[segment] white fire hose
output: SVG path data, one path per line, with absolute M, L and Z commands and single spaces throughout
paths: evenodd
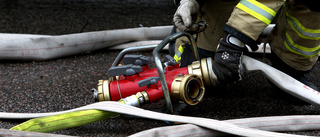
M 288 75 L 270 66 L 247 56 L 243 56 L 242 61 L 243 67 L 244 65 L 245 72 L 259 71 L 263 72 L 268 79 L 278 87 L 290 94 L 302 100 L 314 105 L 318 107 L 320 106 L 320 94 L 318 91 L 314 90 L 311 88 L 302 83 Z
M 159 26 L 157 27 L 147 27 L 124 29 L 112 30 L 91 32 L 72 34 L 55 36 L 43 35 L 17 34 L 0 34 L 0 60 L 38 60 L 38 61 L 51 59 L 78 54 L 104 48 L 111 47 L 116 45 L 134 41 L 151 40 L 156 40 L 163 39 L 169 35 L 171 31 L 173 26 Z
M 156 45 L 160 43 L 162 39 L 163 39 L 170 35 L 173 26 L 157 26 L 155 27 L 146 27 L 125 29 L 111 30 L 91 32 L 72 34 L 54 36 L 46 35 L 20 34 L 16 34 L 0 33 L 0 60 L 32 60 L 41 61 L 46 60 L 88 52 L 103 48 L 114 49 L 123 49 L 128 47 L 146 45 Z M 270 24 L 263 32 L 262 35 L 266 35 L 270 33 L 274 26 L 274 24 Z M 264 50 L 263 43 L 259 45 L 258 53 L 262 53 Z M 266 52 L 270 52 L 269 46 L 267 43 Z
M 58 112 L 46 113 L 12 113 L 0 112 L 0 118 L 5 119 L 27 119 L 48 116 L 81 110 L 94 109 L 113 112 L 146 118 L 167 121 L 184 123 L 193 125 L 181 125 L 181 127 L 171 127 L 176 129 L 182 128 L 182 132 L 176 132 L 177 130 L 170 132 L 166 130 L 160 130 L 154 129 L 141 132 L 132 136 L 150 136 L 154 133 L 162 132 L 161 134 L 166 134 L 173 136 L 178 136 L 182 134 L 195 135 L 202 135 L 206 136 L 219 134 L 223 133 L 242 136 L 278 136 L 300 136 L 273 132 L 269 131 L 284 131 L 315 130 L 320 130 L 320 116 L 292 116 L 272 117 L 252 118 L 221 121 L 212 119 L 193 117 L 181 116 L 159 113 L 115 102 L 104 101 L 71 110 Z M 275 69 L 268 65 L 244 55 L 242 58 L 243 70 L 248 73 L 254 71 L 262 71 L 267 77 L 271 81 L 285 91 L 295 96 L 316 106 L 320 106 L 320 96 L 318 91 L 313 90 L 291 77 Z
M 41 113 L 37 114 L 21 113 L 17 115 L 14 113 L 1 113 L 0 117 L 5 118 L 23 118 L 21 119 L 39 117 L 54 115 L 58 113 L 73 112 L 73 111 L 93 109 L 119 113 L 120 114 L 125 114 L 140 117 L 158 120 L 179 122 L 182 123 L 191 124 L 199 126 L 215 131 L 223 132 L 224 133 L 242 136 L 256 136 L 254 137 L 263 136 L 273 137 L 292 136 L 301 136 L 299 135 L 293 135 L 273 132 L 261 130 L 257 130 L 260 128 L 265 129 L 264 125 L 272 127 L 270 128 L 271 130 L 274 125 L 273 129 L 281 127 L 292 126 L 291 124 L 296 125 L 295 129 L 305 129 L 304 125 L 314 123 L 320 121 L 320 116 L 309 116 L 299 117 L 295 116 L 289 117 L 279 117 L 271 118 L 273 117 L 262 118 L 235 120 L 231 122 L 224 121 L 220 121 L 212 119 L 195 117 L 181 116 L 161 113 L 150 111 L 120 103 L 112 101 L 105 101 L 92 104 L 72 110 L 62 112 L 52 113 Z M 319 123 L 314 126 L 319 129 Z M 249 128 L 251 126 L 254 128 Z M 310 128 L 315 129 L 314 127 Z

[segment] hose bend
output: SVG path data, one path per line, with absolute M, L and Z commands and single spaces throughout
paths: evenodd
M 171 91 L 172 97 L 179 100 L 180 101 L 182 101 L 189 105 L 195 105 L 197 104 L 203 99 L 205 91 L 204 84 L 201 78 L 196 75 L 194 75 L 188 74 L 190 75 L 180 76 L 174 79 L 173 83 L 172 81 Z

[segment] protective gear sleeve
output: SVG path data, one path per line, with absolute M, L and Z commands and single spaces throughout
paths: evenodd
M 248 45 L 251 49 L 253 51 L 254 51 L 258 50 L 257 41 L 253 40 L 247 36 L 243 34 L 239 31 L 228 25 L 227 24 L 224 28 L 224 31 L 227 33 L 232 35 L 237 38 L 241 41 Z

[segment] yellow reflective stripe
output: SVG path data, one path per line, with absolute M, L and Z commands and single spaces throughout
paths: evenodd
M 294 53 L 301 55 L 307 58 L 310 58 L 316 55 L 319 55 L 320 51 L 320 45 L 314 48 L 309 48 L 301 46 L 302 45 L 295 44 L 287 32 L 286 34 L 286 41 L 285 39 L 284 43 L 287 49 Z
M 276 15 L 276 12 L 270 8 L 266 6 L 255 0 L 241 0 L 237 5 L 236 7 L 240 9 L 254 17 L 267 24 L 268 26 Z
M 239 3 L 236 7 L 246 12 L 252 16 L 267 24 L 268 25 L 272 22 L 268 19 L 264 17 L 250 9 L 243 5 Z
M 180 59 L 181 61 L 181 56 L 184 51 L 183 47 L 181 44 L 178 49 L 178 50 L 174 56 L 174 58 L 176 61 L 177 63 Z
M 181 56 L 180 58 L 176 55 L 174 55 L 174 59 L 176 60 L 177 63 L 180 59 L 181 61 Z
M 320 29 L 315 30 L 311 29 L 308 29 L 303 26 L 297 19 L 292 16 L 291 16 L 287 13 L 286 12 L 287 20 L 288 22 L 294 31 L 301 37 L 305 39 L 318 40 L 320 39 Z
M 270 8 L 266 6 L 255 0 L 246 0 L 249 2 L 257 6 L 263 10 L 267 12 L 274 17 L 276 14 L 276 12 Z

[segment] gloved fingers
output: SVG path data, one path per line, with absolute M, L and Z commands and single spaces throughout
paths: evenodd
M 182 19 L 180 15 L 176 14 L 175 13 L 173 20 L 174 23 L 178 30 L 183 31 L 185 31 L 187 29 L 187 25 L 186 27 L 185 24 Z
M 192 24 L 192 26 L 188 28 L 187 27 L 185 31 L 192 32 L 197 32 L 198 33 L 203 31 L 207 28 L 208 24 L 203 20 L 199 21 L 198 23 Z
M 180 5 L 177 10 L 175 14 L 174 15 L 173 20 L 176 26 L 179 30 L 184 31 L 188 28 L 191 28 L 193 25 L 192 19 L 192 15 L 196 15 L 199 11 L 200 7 L 196 0 L 182 0 L 180 3 Z
M 187 9 L 182 10 L 179 12 L 182 13 L 178 15 L 180 15 L 182 20 L 184 24 L 187 28 L 191 26 L 192 26 L 192 16 L 193 12 L 192 14 L 191 11 Z
M 202 20 L 197 23 L 193 23 L 189 26 L 186 26 L 184 22 L 183 22 L 181 18 L 177 17 L 174 17 L 174 22 L 178 30 L 179 29 L 181 31 L 195 32 L 198 33 L 203 31 L 207 28 L 208 24 L 204 21 Z

